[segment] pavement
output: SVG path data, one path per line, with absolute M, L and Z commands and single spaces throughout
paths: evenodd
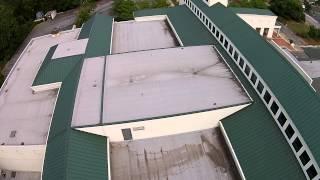
M 311 25 L 312 25 L 317 28 L 320 28 L 320 25 L 318 21 L 311 16 L 306 13 L 305 14 L 306 22 Z
M 293 32 L 285 25 L 279 22 L 277 22 L 277 25 L 280 25 L 281 27 L 280 33 L 282 37 L 284 37 L 286 39 L 291 40 L 289 39 L 293 40 L 294 44 L 299 46 L 303 46 L 307 45 L 305 41 L 301 38 L 298 36 Z
M 45 35 L 52 33 L 55 29 L 59 29 L 61 31 L 71 29 L 76 19 L 79 9 L 80 8 L 77 8 L 63 12 L 58 13 L 55 19 L 53 20 L 49 20 L 36 25 L 28 35 L 19 47 L 16 52 L 11 58 L 8 62 L 3 69 L 1 73 L 5 76 L 9 73 L 11 69 L 19 57 L 22 52 L 25 48 L 31 39 L 37 37 Z M 96 7 L 94 10 L 94 13 L 99 13 L 107 15 L 110 15 L 113 1 L 111 0 L 101 0 L 97 2 Z

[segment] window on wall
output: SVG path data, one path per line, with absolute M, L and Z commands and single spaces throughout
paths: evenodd
M 225 48 L 227 48 L 229 43 L 227 42 L 229 41 L 225 40 L 224 45 Z
M 302 148 L 302 144 L 298 137 L 292 142 L 292 144 L 293 146 L 296 152 L 297 152 Z
M 277 119 L 280 125 L 283 126 L 287 120 L 287 119 L 283 113 L 281 112 Z
M 255 84 L 257 80 L 257 76 L 253 73 L 252 74 L 250 80 L 253 84 Z
M 306 151 L 304 151 L 299 157 L 299 158 L 303 165 L 306 165 L 310 160 L 310 158 Z
M 269 92 L 267 91 L 266 91 L 263 98 L 264 98 L 264 99 L 267 105 L 268 103 L 269 105 L 270 99 L 271 101 L 271 96 Z
M 317 176 L 317 173 L 315 168 L 314 165 L 312 165 L 307 169 L 307 173 L 310 179 L 312 179 Z
M 232 56 L 233 50 L 233 48 L 230 44 L 229 48 L 229 52 Z
M 290 124 L 289 124 L 285 131 L 286 134 L 289 140 L 291 137 L 292 137 L 295 132 Z
M 279 108 L 279 106 L 275 103 L 277 102 L 273 102 L 271 106 L 271 110 L 274 115 L 278 112 Z
M 220 33 L 219 32 L 217 29 L 216 33 L 216 37 L 219 38 Z
M 238 52 L 236 51 L 235 50 L 234 55 L 233 57 L 235 61 L 237 61 L 239 56 Z
M 248 77 L 250 73 L 250 71 L 251 71 L 249 66 L 247 65 L 246 65 L 245 69 L 245 73 Z
M 260 80 L 257 87 L 257 89 L 260 94 L 262 94 L 264 87 L 264 86 L 261 82 Z
M 240 57 L 239 65 L 242 69 L 244 65 L 244 60 Z
M 220 37 L 220 42 L 223 43 L 224 37 L 222 34 Z

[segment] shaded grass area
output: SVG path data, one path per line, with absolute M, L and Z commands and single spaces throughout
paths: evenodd
M 297 35 L 303 39 L 307 44 L 312 45 L 320 45 L 320 39 L 317 39 L 310 37 L 309 33 L 310 27 L 310 25 L 309 25 L 304 22 L 298 22 L 291 20 L 287 20 L 281 19 L 280 21 L 287 25 L 287 27 L 291 30 Z
M 306 37 L 310 28 L 309 25 L 308 25 L 303 22 L 289 21 L 285 22 L 287 23 L 287 25 L 293 32 L 302 37 Z

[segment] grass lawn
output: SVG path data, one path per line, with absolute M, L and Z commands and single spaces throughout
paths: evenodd
M 287 24 L 288 28 L 292 30 L 292 31 L 303 39 L 307 44 L 312 45 L 320 45 L 320 40 L 314 39 L 308 37 L 308 33 L 310 26 L 307 24 L 303 22 L 289 21 L 284 22 Z
M 288 21 L 286 22 L 288 27 L 295 33 L 300 36 L 303 36 L 307 34 L 309 30 L 310 26 L 309 28 L 309 25 L 308 25 L 303 22 Z

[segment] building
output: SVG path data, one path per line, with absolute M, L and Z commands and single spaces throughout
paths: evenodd
M 206 129 L 219 129 L 235 167 L 237 176 L 242 179 L 320 179 L 319 167 L 320 157 L 319 133 L 320 99 L 308 80 L 281 53 L 265 40 L 254 28 L 263 26 L 255 26 L 247 24 L 245 19 L 220 3 L 210 4 L 200 0 L 184 0 L 181 6 L 170 8 L 143 10 L 134 13 L 135 20 L 122 22 L 114 22 L 112 17 L 96 15 L 84 24 L 82 28 L 62 32 L 55 36 L 49 35 L 32 39 L 9 74 L 0 92 L 0 166 L 3 179 L 14 177 L 20 179 L 120 179 L 136 172 L 143 172 L 130 178 L 137 179 L 214 179 L 217 174 L 222 179 L 233 179 L 229 175 L 229 166 L 219 148 L 211 145 L 212 139 L 207 139 L 214 134 Z M 136 159 L 128 158 L 124 155 L 131 143 L 135 143 Z M 176 146 L 179 151 L 170 152 L 170 146 Z M 149 149 L 157 149 L 157 153 L 152 153 Z M 194 145 L 199 139 L 204 143 Z M 168 137 L 174 140 L 167 144 Z M 214 167 L 213 172 L 207 167 Z M 159 162 L 158 155 L 163 159 Z

